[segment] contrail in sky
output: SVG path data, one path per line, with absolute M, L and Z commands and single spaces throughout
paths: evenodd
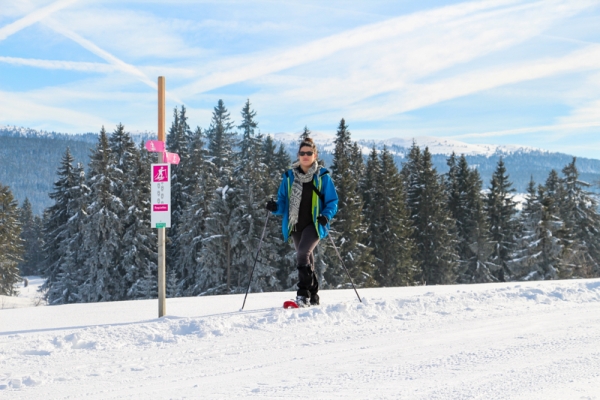
M 46 18 L 52 14 L 78 1 L 79 0 L 61 0 L 35 11 L 16 21 L 1 28 L 0 29 L 0 41 L 1 41 L 25 28 L 34 24 Z
M 52 20 L 45 20 L 44 24 L 61 34 L 76 42 L 84 48 L 89 51 L 100 57 L 111 64 L 117 66 L 122 71 L 135 76 L 144 83 L 154 89 L 157 89 L 157 83 L 151 80 L 140 70 L 136 67 L 123 61 L 99 47 L 95 44 L 72 31 L 64 27 L 60 24 Z

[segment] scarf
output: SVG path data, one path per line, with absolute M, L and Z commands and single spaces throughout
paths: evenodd
M 294 181 L 292 186 L 289 207 L 289 227 L 295 229 L 295 225 L 297 224 L 300 204 L 302 195 L 303 184 L 311 181 L 315 173 L 317 173 L 319 166 L 316 160 L 305 175 L 297 169 L 300 165 L 299 160 L 292 165 L 292 169 L 294 176 Z

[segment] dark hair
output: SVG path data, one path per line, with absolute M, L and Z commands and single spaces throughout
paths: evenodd
M 316 145 L 313 140 L 312 138 L 307 137 L 303 139 L 302 140 L 299 147 L 299 152 L 302 147 L 310 147 L 316 152 L 318 152 Z

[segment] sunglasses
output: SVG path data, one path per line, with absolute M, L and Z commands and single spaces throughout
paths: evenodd
M 310 151 L 305 151 L 307 152 L 301 151 L 297 154 L 299 154 L 299 156 L 313 156 L 314 152 Z

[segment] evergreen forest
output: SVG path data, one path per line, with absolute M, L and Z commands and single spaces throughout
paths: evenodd
M 582 181 L 575 157 L 569 160 L 560 171 L 553 170 L 539 183 L 530 176 L 525 201 L 519 211 L 510 172 L 500 157 L 489 180 L 484 182 L 477 167 L 469 164 L 466 156 L 454 154 L 446 157 L 444 172 L 439 172 L 428 149 L 413 144 L 400 166 L 389 148 L 374 148 L 365 159 L 358 143 L 354 140 L 344 118 L 337 127 L 335 147 L 327 164 L 340 199 L 330 234 L 354 283 L 359 287 L 379 287 L 600 277 L 600 218 L 597 201 L 588 184 Z M 50 206 L 38 217 L 27 198 L 19 208 L 9 186 L 0 185 L 0 294 L 15 295 L 20 276 L 38 274 L 47 279 L 42 288 L 50 304 L 157 298 L 157 231 L 150 226 L 150 164 L 156 162 L 156 155 L 145 150 L 142 140 L 137 144 L 121 123 L 108 133 L 103 126 L 84 165 L 67 146 L 55 174 Z M 166 143 L 168 151 L 179 154 L 181 162 L 171 167 L 171 228 L 167 229 L 167 297 L 243 293 L 249 284 L 252 292 L 295 290 L 297 275 L 293 245 L 282 241 L 280 217 L 268 218 L 265 203 L 276 194 L 282 175 L 293 161 L 284 145 L 259 132 L 257 114 L 247 100 L 236 124 L 221 99 L 214 109 L 208 128 L 190 127 L 185 106 L 175 108 Z M 347 288 L 351 284 L 329 239 L 323 240 L 315 250 L 316 268 L 321 288 Z M 257 260 L 256 253 L 264 226 L 267 231 Z M 312 134 L 307 127 L 297 140 Z M 251 269 L 257 262 L 250 282 Z

